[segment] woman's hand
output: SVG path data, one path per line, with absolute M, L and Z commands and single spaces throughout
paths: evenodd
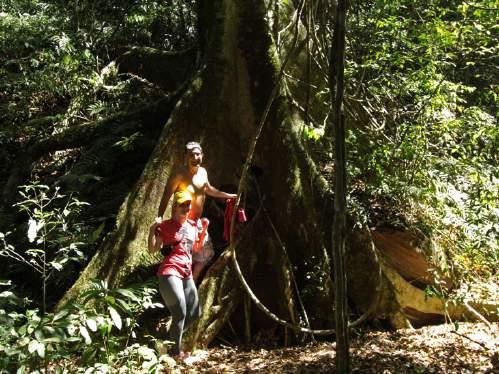
M 160 229 L 160 225 L 158 222 L 154 222 L 150 227 L 149 229 L 148 242 L 148 248 L 151 253 L 157 252 L 160 248 L 161 246 Z
M 150 227 L 149 229 L 151 233 L 152 231 L 155 235 L 159 235 L 160 229 L 160 224 L 156 222 L 154 222 Z
M 201 229 L 198 233 L 198 237 L 196 242 L 194 244 L 193 248 L 193 252 L 197 253 L 201 251 L 203 248 L 204 243 L 206 235 L 207 235 L 207 231 L 209 224 L 209 220 L 204 217 L 200 219 L 201 225 Z

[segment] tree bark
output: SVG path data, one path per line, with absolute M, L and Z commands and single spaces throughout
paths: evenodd
M 338 373 L 349 373 L 349 344 L 348 321 L 347 287 L 345 264 L 346 200 L 346 163 L 345 140 L 345 117 L 343 113 L 345 45 L 346 0 L 339 0 L 336 12 L 334 31 L 332 41 L 330 61 L 331 65 L 329 83 L 333 113 L 333 120 L 335 139 L 335 182 L 334 217 L 332 235 L 334 267 L 335 295 L 336 354 L 336 369 Z
M 206 12 L 199 17 L 210 17 L 205 34 L 207 46 L 203 69 L 195 76 L 189 89 L 177 104 L 139 181 L 122 206 L 115 231 L 95 256 L 61 303 L 79 295 L 89 278 L 106 278 L 111 286 L 122 284 L 130 274 L 149 265 L 157 263 L 159 259 L 151 256 L 145 250 L 147 228 L 153 220 L 166 181 L 174 165 L 182 162 L 183 144 L 190 139 L 200 140 L 204 146 L 206 164 L 212 185 L 238 185 L 238 177 L 256 126 L 275 83 L 279 64 L 265 18 L 266 8 L 263 2 L 241 4 L 230 1 L 205 2 L 201 8 Z M 311 323 L 317 327 L 332 327 L 331 283 L 328 257 L 325 248 L 322 224 L 326 214 L 323 195 L 326 184 L 317 172 L 302 145 L 299 136 L 300 120 L 288 107 L 283 97 L 279 95 L 271 109 L 268 122 L 253 165 L 262 173 L 252 183 L 258 184 L 271 218 L 282 230 L 292 262 L 297 265 L 301 274 L 316 271 L 321 272 L 307 287 L 305 298 L 313 317 Z M 240 258 L 249 276 L 251 267 L 247 262 L 255 262 L 254 266 L 279 265 L 281 257 L 272 232 L 268 226 L 260 224 L 249 235 L 255 237 L 241 250 L 252 255 Z M 215 310 L 205 289 L 215 287 L 219 293 L 225 286 L 224 282 L 233 287 L 233 271 L 229 265 L 216 265 L 209 272 L 229 272 L 225 275 L 215 273 L 216 284 L 210 287 L 210 275 L 206 278 L 199 290 L 205 302 L 204 308 Z M 248 204 L 256 206 L 260 205 L 253 185 L 247 185 L 246 190 Z M 200 320 L 198 329 L 210 328 L 217 329 L 213 322 L 220 317 L 214 314 L 210 320 Z M 275 305 L 285 313 L 288 309 L 288 300 L 276 293 L 280 299 Z M 225 263 L 224 255 L 218 261 Z M 208 204 L 206 214 L 211 214 Z
M 267 9 L 264 1 L 200 0 L 198 9 L 204 51 L 199 70 L 193 77 L 189 87 L 177 103 L 140 178 L 120 209 L 115 229 L 59 304 L 75 298 L 85 289 L 90 278 L 106 279 L 111 287 L 125 284 L 138 271 L 152 276 L 160 258 L 150 255 L 146 249 L 148 228 L 153 221 L 167 180 L 175 165 L 183 163 L 184 143 L 194 139 L 202 143 L 211 184 L 215 186 L 237 186 L 249 148 L 277 80 L 280 64 L 267 20 Z M 302 312 L 297 306 L 296 297 L 300 292 L 312 329 L 334 328 L 331 266 L 328 251 L 333 208 L 330 188 L 303 145 L 302 131 L 303 121 L 280 89 L 271 107 L 252 164 L 253 173 L 244 187 L 246 207 L 250 220 L 240 237 L 237 252 L 238 263 L 255 294 L 275 313 L 294 324 Z M 199 288 L 203 316 L 189 331 L 184 340 L 186 347 L 207 347 L 244 298 L 232 262 L 231 251 L 222 253 L 211 267 Z M 353 290 L 352 299 L 360 312 L 368 312 L 373 316 L 394 316 L 402 310 L 394 295 L 397 291 L 378 259 L 369 234 L 355 233 L 348 242 L 350 265 L 357 263 L 365 266 L 348 277 L 348 286 Z M 211 221 L 210 232 L 221 231 L 221 208 L 209 199 L 205 206 L 205 214 Z M 260 312 L 258 319 L 254 307 L 249 314 L 254 315 L 254 333 L 263 326 L 267 328 L 274 323 Z M 289 288 L 290 271 L 294 272 L 298 286 L 293 295 Z M 292 267 L 284 266 L 284 257 L 281 243 L 285 245 Z M 369 290 L 367 302 L 354 293 L 364 289 Z M 268 217 L 257 214 L 261 205 L 265 207 Z M 277 239 L 269 221 L 273 223 L 281 240 Z M 280 327 L 279 333 L 284 336 L 284 329 Z

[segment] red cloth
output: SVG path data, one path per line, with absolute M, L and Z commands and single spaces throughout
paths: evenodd
M 173 275 L 183 279 L 192 277 L 192 248 L 197 239 L 198 234 L 197 223 L 188 219 L 182 224 L 172 219 L 162 221 L 158 228 L 159 234 L 164 245 L 173 245 L 173 250 L 168 254 L 158 268 L 157 275 Z
M 224 216 L 224 230 L 223 237 L 225 241 L 230 241 L 230 235 L 231 221 L 234 208 L 235 204 L 235 199 L 231 198 L 226 200 L 226 206 Z M 247 221 L 246 212 L 245 214 L 244 208 L 239 207 L 237 212 L 236 219 L 236 223 L 243 223 Z

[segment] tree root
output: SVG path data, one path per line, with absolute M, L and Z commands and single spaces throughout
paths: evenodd
M 430 321 L 438 316 L 447 316 L 452 320 L 461 320 L 464 318 L 481 321 L 490 327 L 490 322 L 466 301 L 462 304 L 446 302 L 444 299 L 434 296 L 428 295 L 422 290 L 414 286 L 408 282 L 387 264 L 382 262 L 382 270 L 394 289 L 396 300 L 400 307 L 400 311 L 410 319 L 420 322 Z
M 479 320 L 483 322 L 487 325 L 489 329 L 492 329 L 492 326 L 490 322 L 481 314 L 475 309 L 471 306 L 469 304 L 467 300 L 466 299 L 463 303 L 464 307 L 473 315 Z

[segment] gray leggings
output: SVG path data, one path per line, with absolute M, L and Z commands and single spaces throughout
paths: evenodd
M 159 284 L 159 289 L 163 299 L 172 316 L 172 320 L 170 328 L 168 332 L 169 337 L 174 343 L 172 354 L 178 354 L 180 351 L 183 333 L 190 323 L 199 318 L 200 314 L 197 290 L 194 282 L 192 278 L 184 279 L 170 275 L 168 276 L 158 276 Z

